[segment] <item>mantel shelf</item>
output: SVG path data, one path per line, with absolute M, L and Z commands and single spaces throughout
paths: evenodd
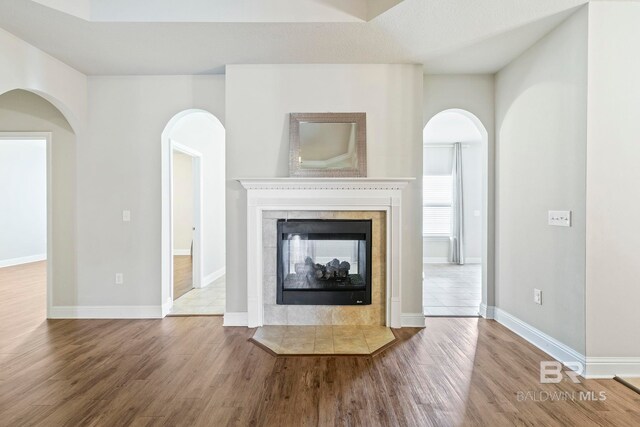
M 287 177 L 283 178 L 245 178 L 237 179 L 246 190 L 285 190 L 283 189 L 301 190 L 311 189 L 320 190 L 324 189 L 329 190 L 400 190 L 405 188 L 410 182 L 416 179 L 412 177 L 394 178 L 373 178 L 369 177 L 363 178 L 346 178 L 342 177 L 336 178 L 310 178 Z

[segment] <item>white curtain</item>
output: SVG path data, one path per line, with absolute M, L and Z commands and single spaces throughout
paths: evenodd
M 452 216 L 450 244 L 450 262 L 461 265 L 464 264 L 464 217 L 462 163 L 462 144 L 458 142 L 454 144 L 453 153 L 452 180 L 453 178 L 452 205 Z

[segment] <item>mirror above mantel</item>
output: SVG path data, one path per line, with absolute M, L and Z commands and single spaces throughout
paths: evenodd
M 295 177 L 366 177 L 366 113 L 290 113 L 290 176 Z

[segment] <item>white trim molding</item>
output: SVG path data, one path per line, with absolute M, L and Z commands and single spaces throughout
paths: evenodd
M 201 283 L 202 286 L 199 287 L 205 287 L 211 284 L 215 281 L 222 277 L 226 274 L 226 269 L 227 268 L 223 267 L 219 269 L 210 274 L 203 277 Z
M 424 328 L 426 319 L 425 315 L 422 313 L 401 313 L 401 327 L 415 327 Z
M 518 318 L 497 307 L 493 307 L 494 317 L 495 320 L 529 342 L 555 359 L 570 366 L 571 362 L 578 362 L 585 366 L 585 356 L 572 348 L 541 331 Z
M 49 318 L 54 319 L 154 319 L 163 317 L 163 306 L 52 306 L 50 311 Z
M 168 298 L 162 306 L 162 316 L 163 318 L 169 314 L 173 306 L 173 300 L 172 298 Z
M 244 327 L 248 326 L 248 312 L 225 312 L 223 319 L 223 326 L 244 326 Z
M 10 259 L 0 260 L 0 268 L 14 266 L 31 263 L 36 262 L 43 261 L 47 259 L 47 253 L 22 257 L 14 258 Z
M 640 377 L 640 357 L 587 357 L 586 362 L 585 377 L 589 379 L 605 379 L 614 378 L 615 376 L 626 377 Z
M 176 256 L 187 256 L 191 255 L 191 250 L 190 248 L 188 249 L 174 249 L 173 251 L 173 255 Z
M 640 377 L 640 357 L 587 357 L 579 352 L 501 309 L 483 304 L 480 310 L 481 316 L 484 311 L 487 315 L 483 317 L 491 320 L 490 313 L 495 320 L 552 357 L 571 368 L 570 362 L 579 362 L 584 368 L 583 377 L 587 379 L 611 379 L 617 376 Z
M 238 180 L 247 191 L 247 243 L 248 327 L 263 326 L 263 259 L 262 224 L 263 212 L 272 210 L 281 211 L 303 210 L 310 211 L 384 211 L 386 215 L 387 246 L 386 251 L 386 297 L 386 325 L 395 328 L 401 327 L 401 236 L 402 229 L 401 220 L 402 190 L 415 178 L 253 178 Z

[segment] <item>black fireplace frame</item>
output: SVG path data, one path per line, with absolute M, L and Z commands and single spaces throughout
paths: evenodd
M 339 220 L 317 219 L 296 219 L 292 220 L 278 219 L 277 225 L 277 304 L 284 305 L 370 305 L 372 297 L 372 220 Z M 288 240 L 284 236 L 289 234 L 333 235 L 338 240 L 358 235 L 364 235 L 366 251 L 364 266 L 365 272 L 365 289 L 356 290 L 350 289 L 339 290 L 301 289 L 284 289 L 284 275 L 282 259 L 285 244 Z

